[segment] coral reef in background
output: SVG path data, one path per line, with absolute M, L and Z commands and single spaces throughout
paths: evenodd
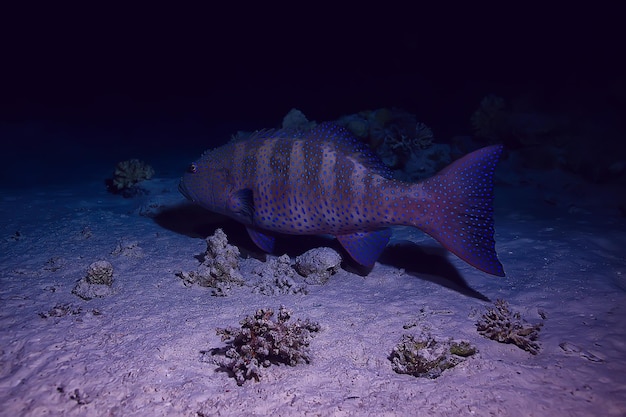
M 449 144 L 435 144 L 433 132 L 426 124 L 417 121 L 416 116 L 400 109 L 392 109 L 382 108 L 371 111 L 365 111 L 340 117 L 336 122 L 343 126 L 350 132 L 369 146 L 380 158 L 384 165 L 394 171 L 389 173 L 398 179 L 406 181 L 413 181 L 429 177 L 433 175 L 451 162 Z M 308 130 L 317 124 L 313 121 L 309 121 L 302 112 L 293 108 L 283 119 L 283 128 L 291 128 L 303 130 Z M 238 132 L 236 138 L 246 137 L 246 133 Z
M 504 98 L 494 95 L 487 95 L 481 102 L 478 108 L 471 117 L 471 123 L 476 136 L 487 139 L 492 143 L 505 143 L 513 147 L 543 144 L 547 141 L 552 140 L 563 126 L 563 122 L 552 116 L 526 108 L 508 109 Z
M 366 111 L 341 117 L 338 122 L 359 138 L 369 145 L 380 157 L 385 165 L 396 170 L 403 170 L 414 159 L 424 151 L 433 145 L 434 136 L 432 130 L 423 123 L 417 121 L 416 116 L 400 109 L 388 109 L 384 108 L 372 111 Z M 418 165 L 415 161 L 411 165 Z
M 521 161 L 525 167 L 547 169 L 559 167 L 595 182 L 613 181 L 618 180 L 626 181 L 625 161 L 622 152 L 614 152 L 623 147 L 618 144 L 608 147 L 592 138 L 599 136 L 606 138 L 610 131 L 606 124 L 605 115 L 599 116 L 597 121 L 579 119 L 558 109 L 540 108 L 531 95 L 527 94 L 513 99 L 508 103 L 504 98 L 494 95 L 485 96 L 471 118 L 471 123 L 476 139 L 484 143 L 503 143 L 511 150 L 516 150 L 521 153 Z M 615 148 L 611 153 L 608 148 Z M 608 143 L 617 141 L 604 141 Z
M 306 117 L 303 112 L 297 109 L 293 108 L 284 116 L 282 123 L 282 128 L 286 129 L 290 129 L 309 130 L 316 126 L 316 121 L 309 121 Z
M 389 357 L 394 371 L 401 374 L 408 374 L 417 377 L 424 377 L 432 379 L 439 377 L 444 370 L 452 368 L 462 362 L 468 357 L 473 355 L 477 352 L 476 348 L 466 341 L 455 341 L 451 339 L 434 338 L 431 334 L 423 332 L 419 335 L 403 335 L 399 344 L 394 347 Z
M 151 166 L 145 162 L 138 159 L 131 159 L 117 163 L 112 178 L 106 180 L 107 189 L 112 193 L 119 194 L 126 198 L 133 197 L 139 194 L 146 194 L 145 190 L 139 186 L 139 183 L 152 178 L 155 172 Z
M 479 106 L 471 116 L 471 124 L 476 136 L 484 138 L 494 143 L 500 140 L 502 135 L 506 128 L 506 120 L 505 103 L 504 99 L 498 96 L 492 94 L 484 97 L 481 101 Z
M 243 385 L 246 380 L 254 379 L 258 382 L 261 377 L 262 368 L 266 368 L 273 364 L 286 364 L 290 366 L 310 362 L 309 344 L 313 333 L 318 332 L 320 328 L 319 324 L 306 319 L 289 323 L 292 314 L 282 305 L 275 320 L 271 319 L 275 312 L 271 309 L 260 309 L 252 316 L 247 316 L 240 322 L 241 328 L 230 327 L 217 329 L 217 333 L 229 346 L 223 349 L 214 349 L 211 353 L 218 356 L 214 362 L 232 373 L 236 380 L 238 385 Z
M 592 110 L 596 104 L 593 100 L 604 100 L 605 97 L 594 96 L 584 97 L 585 103 L 581 103 L 582 97 L 573 97 L 569 100 L 550 101 L 543 92 L 526 92 L 508 99 L 494 95 L 484 97 L 470 119 L 474 135 L 462 139 L 454 138 L 461 154 L 491 143 L 505 144 L 506 151 L 497 174 L 497 181 L 501 184 L 536 188 L 544 202 L 551 206 L 559 206 L 572 214 L 590 213 L 586 207 L 625 216 L 626 199 L 621 197 L 623 188 L 626 184 L 626 146 L 623 140 L 624 133 L 623 116 L 612 108 L 606 111 Z M 599 192 L 603 195 L 602 199 L 595 197 Z M 619 197 L 611 199 L 611 194 Z M 454 154 L 460 155 L 455 149 Z
M 207 249 L 203 256 L 203 261 L 196 271 L 186 272 L 180 271 L 175 274 L 181 278 L 186 285 L 196 284 L 205 287 L 213 288 L 212 294 L 218 296 L 225 296 L 231 289 L 233 285 L 242 286 L 245 282 L 239 270 L 239 261 L 240 253 L 237 247 L 229 244 L 226 235 L 222 229 L 216 229 L 213 235 L 206 237 Z
M 85 300 L 90 300 L 94 298 L 98 298 L 107 296 L 113 293 L 112 287 L 113 281 L 113 266 L 107 261 L 102 260 L 93 263 L 89 265 L 86 276 L 79 280 L 72 291 L 72 293 Z
M 477 329 L 480 334 L 488 338 L 503 343 L 511 343 L 535 355 L 539 352 L 540 346 L 536 341 L 543 323 L 531 324 L 522 319 L 520 313 L 511 311 L 507 302 L 500 299 L 495 302 L 493 308 L 488 308 L 476 324 Z

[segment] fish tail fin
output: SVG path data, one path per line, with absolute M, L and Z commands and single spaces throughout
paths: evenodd
M 497 256 L 495 248 L 493 210 L 494 186 L 493 178 L 496 165 L 503 150 L 503 145 L 494 145 L 477 150 L 457 160 L 432 177 L 417 185 L 416 191 L 421 207 L 420 213 L 424 216 L 412 221 L 412 225 L 421 229 L 433 237 L 451 252 L 471 265 L 485 272 L 498 276 L 505 276 L 504 269 Z

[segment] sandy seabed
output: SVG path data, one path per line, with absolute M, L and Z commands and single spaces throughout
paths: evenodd
M 212 296 L 210 287 L 188 286 L 175 274 L 196 269 L 207 244 L 202 238 L 195 238 L 155 220 L 155 214 L 164 209 L 174 212 L 183 199 L 176 190 L 176 179 L 151 179 L 151 194 L 130 199 L 106 193 L 101 184 L 3 192 L 0 201 L 0 394 L 1 416 L 228 416 L 232 415 L 321 416 L 626 416 L 626 229 L 623 218 L 580 213 L 531 213 L 517 206 L 504 191 L 497 190 L 496 223 L 497 249 L 508 276 L 496 278 L 472 268 L 450 254 L 424 255 L 420 248 L 437 246 L 419 231 L 403 227 L 394 229 L 394 242 L 412 240 L 414 262 L 381 261 L 365 277 L 342 269 L 323 285 L 308 285 L 308 294 L 262 295 L 247 286 L 233 288 L 225 297 Z M 259 382 L 251 380 L 239 387 L 233 378 L 207 359 L 206 351 L 225 346 L 214 329 L 235 325 L 259 308 L 277 308 L 283 304 L 298 318 L 316 320 L 322 328 L 310 342 L 311 362 L 293 367 L 282 365 L 265 368 Z M 415 334 L 425 330 L 438 337 L 468 340 L 478 348 L 478 353 L 435 379 L 396 374 L 387 358 L 403 334 Z M 498 343 L 479 335 L 475 326 L 478 316 L 497 299 L 504 299 L 529 322 L 544 322 L 539 338 L 540 352 L 535 356 L 511 344 Z M 115 270 L 112 295 L 85 301 L 71 292 L 93 261 L 109 261 Z M 430 259 L 450 267 L 454 273 L 440 276 L 424 263 Z

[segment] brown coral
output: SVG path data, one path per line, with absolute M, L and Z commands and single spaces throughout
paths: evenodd
M 259 381 L 262 369 L 274 364 L 284 363 L 290 366 L 310 362 L 309 343 L 314 333 L 320 330 L 319 324 L 306 319 L 288 323 L 292 314 L 282 305 L 278 310 L 277 320 L 273 320 L 274 311 L 270 309 L 260 309 L 252 316 L 248 316 L 242 320 L 240 329 L 232 327 L 217 329 L 217 334 L 221 336 L 222 341 L 227 341 L 228 345 L 225 349 L 213 349 L 212 354 L 223 354 L 226 358 L 216 358 L 216 363 L 232 372 L 239 386 L 244 384 L 246 380 L 253 379 Z
M 540 349 L 539 344 L 535 342 L 538 338 L 543 323 L 531 324 L 522 319 L 519 312 L 511 312 L 506 301 L 499 299 L 494 303 L 494 307 L 487 310 L 476 324 L 478 332 L 482 335 L 493 340 L 503 343 L 512 343 L 532 354 L 537 354 Z
M 113 178 L 107 181 L 108 188 L 112 192 L 121 194 L 127 197 L 137 194 L 138 189 L 137 184 L 142 181 L 152 178 L 154 174 L 154 170 L 150 165 L 143 161 L 136 159 L 131 159 L 117 163 L 114 173 Z

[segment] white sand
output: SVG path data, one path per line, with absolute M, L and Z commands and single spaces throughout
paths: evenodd
M 539 207 L 530 201 L 525 207 L 515 190 L 497 189 L 496 223 L 498 252 L 508 275 L 502 279 L 479 272 L 451 255 L 446 256 L 472 290 L 492 300 L 504 299 L 529 322 L 540 322 L 539 310 L 548 315 L 539 338 L 541 352 L 535 356 L 514 346 L 486 339 L 477 333 L 474 323 L 488 304 L 440 278 L 379 263 L 366 278 L 342 270 L 324 285 L 309 286 L 309 295 L 268 296 L 253 293 L 249 287 L 236 288 L 226 297 L 213 297 L 209 288 L 186 287 L 175 272 L 195 270 L 200 262 L 194 257 L 206 251 L 206 242 L 163 227 L 139 212 L 182 202 L 174 178 L 151 180 L 152 195 L 130 200 L 106 193 L 101 183 L 54 189 L 4 191 L 0 198 L 0 275 L 0 416 L 218 416 L 240 415 L 309 416 L 626 416 L 626 229 L 623 218 Z M 312 318 L 323 328 L 311 341 L 312 363 L 295 366 L 271 366 L 265 370 L 260 382 L 248 381 L 241 387 L 200 352 L 224 346 L 215 332 L 216 327 L 237 326 L 240 319 L 263 307 L 278 308 L 282 303 L 292 310 L 294 318 Z M 394 373 L 387 357 L 402 335 L 419 333 L 419 329 L 428 329 L 436 336 L 470 340 L 480 352 L 434 380 Z M 114 266 L 114 295 L 85 301 L 70 292 L 92 261 L 107 260 Z M 416 230 L 398 228 L 393 238 L 430 246 L 437 245 Z M 40 317 L 57 305 L 68 304 L 69 313 L 60 317 Z M 407 330 L 402 325 L 416 323 Z

